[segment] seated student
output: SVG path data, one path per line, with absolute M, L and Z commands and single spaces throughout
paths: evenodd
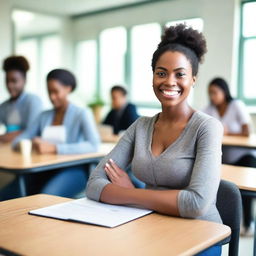
M 126 89 L 120 86 L 115 86 L 111 88 L 112 109 L 108 114 L 106 118 L 103 123 L 103 124 L 110 125 L 113 127 L 113 134 L 117 134 L 121 131 L 125 130 L 139 117 L 137 113 L 135 105 L 132 104 L 127 102 L 127 93 Z
M 249 136 L 250 130 L 249 132 L 250 117 L 247 111 L 243 102 L 232 98 L 229 89 L 227 82 L 221 78 L 214 78 L 209 84 L 208 91 L 210 99 L 210 105 L 206 108 L 205 108 L 204 112 L 220 120 L 223 125 L 225 135 L 242 136 Z M 243 166 L 256 167 L 255 151 L 247 149 L 236 148 L 230 147 L 223 147 L 223 163 Z M 243 234 L 251 234 L 252 212 L 252 197 L 243 196 L 244 223 L 245 229 Z
M 106 203 L 126 205 L 131 204 L 148 208 L 167 215 L 201 219 L 221 223 L 222 221 L 216 206 L 216 196 L 220 180 L 221 158 L 221 145 L 223 133 L 223 128 L 219 121 L 201 112 L 194 110 L 188 103 L 188 96 L 195 83 L 199 65 L 206 51 L 206 43 L 202 34 L 195 30 L 182 24 L 167 28 L 162 39 L 153 55 L 152 63 L 153 75 L 153 89 L 155 94 L 162 106 L 162 111 L 152 117 L 141 117 L 129 127 L 115 148 L 103 159 L 92 173 L 87 184 L 86 193 L 89 198 Z M 146 189 L 135 189 L 124 169 L 130 164 L 136 177 L 146 183 Z M 215 246 L 208 249 L 209 255 L 221 255 L 221 246 Z
M 78 107 L 68 101 L 68 96 L 76 87 L 76 80 L 72 73 L 63 69 L 54 69 L 47 76 L 47 84 L 49 96 L 54 108 L 50 110 L 43 112 L 37 119 L 28 129 L 15 139 L 13 143 L 14 148 L 17 148 L 21 140 L 26 138 L 33 140 L 33 145 L 39 154 L 79 154 L 93 152 L 97 151 L 100 142 L 93 116 L 89 110 Z M 74 166 L 59 170 L 27 175 L 26 184 L 30 195 L 38 192 L 62 196 L 73 197 L 85 187 L 87 179 L 84 166 Z M 2 200 L 6 198 L 11 189 L 9 187 L 0 194 Z M 12 193 L 18 185 L 12 184 Z
M 6 83 L 7 89 L 10 95 L 9 99 L 0 105 L 0 123 L 4 124 L 6 128 L 6 133 L 0 136 L 0 142 L 10 142 L 24 130 L 30 125 L 34 123 L 35 118 L 39 115 L 42 110 L 42 104 L 40 99 L 38 96 L 24 92 L 24 89 L 26 81 L 26 75 L 29 68 L 29 63 L 24 57 L 20 56 L 11 56 L 4 60 L 3 67 L 6 74 Z

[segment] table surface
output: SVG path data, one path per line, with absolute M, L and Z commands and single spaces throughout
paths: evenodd
M 227 165 L 222 165 L 222 171 L 221 178 L 223 179 L 234 183 L 241 189 L 249 191 L 255 191 L 256 193 L 256 168 L 243 167 L 239 166 Z
M 32 196 L 0 202 L 0 246 L 8 250 L 25 255 L 62 255 L 95 255 L 141 255 L 192 255 L 222 240 L 226 237 L 230 235 L 230 228 L 221 224 L 199 220 L 193 220 L 171 217 L 154 213 L 112 229 L 103 227 L 64 221 L 30 215 L 27 212 L 31 210 L 67 201 L 72 199 L 40 194 Z
M 47 165 L 51 165 L 69 162 L 74 161 L 90 159 L 103 157 L 114 147 L 115 143 L 102 143 L 100 147 L 99 152 L 83 154 L 75 155 L 63 155 L 49 154 L 41 155 L 34 152 L 31 155 L 31 157 L 23 157 L 21 153 L 12 150 L 10 144 L 0 144 L 0 169 L 7 169 L 20 170 L 24 169 L 35 168 Z
M 222 144 L 225 146 L 234 146 L 250 148 L 256 148 L 256 134 L 253 134 L 248 137 L 242 136 L 224 136 L 223 139 Z

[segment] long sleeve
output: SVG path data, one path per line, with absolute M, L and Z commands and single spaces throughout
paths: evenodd
M 136 126 L 135 122 L 125 133 L 120 140 L 113 150 L 100 162 L 96 168 L 91 174 L 90 178 L 87 184 L 86 193 L 87 197 L 94 200 L 99 201 L 100 196 L 103 189 L 106 185 L 110 183 L 104 171 L 104 167 L 107 161 L 111 158 L 116 162 L 119 167 L 125 170 L 130 164 L 132 160 L 133 156 L 134 148 L 134 137 Z
M 39 136 L 41 135 L 40 128 L 40 124 L 42 116 L 42 114 L 40 114 L 34 121 L 30 126 L 17 137 L 15 139 L 12 144 L 13 149 L 16 149 L 19 142 L 23 139 L 32 139 L 37 136 Z
M 56 144 L 57 149 L 57 154 L 80 154 L 92 152 L 96 152 L 98 150 L 100 142 L 100 138 L 91 112 L 88 110 L 84 110 L 79 113 L 82 113 L 78 116 L 79 124 L 81 129 L 80 130 L 82 134 L 83 140 L 78 142 L 70 143 Z M 69 124 L 71 125 L 68 131 L 66 131 L 72 133 L 72 125 L 74 124 Z
M 30 97 L 30 100 L 27 111 L 27 118 L 26 122 L 27 126 L 25 127 L 30 127 L 35 121 L 42 111 L 43 108 L 42 103 L 42 102 L 39 97 L 38 97 L 34 95 L 32 96 L 34 97 Z
M 221 123 L 213 118 L 211 118 L 202 123 L 199 129 L 196 146 L 196 156 L 189 185 L 184 189 L 179 192 L 178 199 L 178 206 L 181 217 L 196 218 L 206 214 L 211 206 L 215 203 L 216 196 L 220 180 L 221 162 L 221 150 L 223 131 Z

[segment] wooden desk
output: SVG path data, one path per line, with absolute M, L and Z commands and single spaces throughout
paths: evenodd
M 242 190 L 254 191 L 256 194 L 256 169 L 254 168 L 244 167 L 229 165 L 222 165 L 222 171 L 221 178 L 228 181 L 232 182 L 235 184 Z
M 100 256 L 105 255 L 118 256 L 122 255 L 126 256 L 135 255 L 145 256 L 156 255 L 192 255 L 209 247 L 224 239 L 230 235 L 230 228 L 221 224 L 211 222 L 170 217 L 154 213 L 144 217 L 112 229 L 90 225 L 69 222 L 29 215 L 26 213 L 30 210 L 70 200 L 66 198 L 46 195 L 36 195 L 2 202 L 0 202 L 0 247 L 28 256 L 51 255 L 60 256 L 71 255 L 82 256 L 87 255 Z
M 251 148 L 255 149 L 256 147 L 256 134 L 253 134 L 248 137 L 240 136 L 224 136 L 222 142 L 223 146 L 232 146 L 236 147 Z
M 0 171 L 7 172 L 17 175 L 19 179 L 20 190 L 22 195 L 26 195 L 26 192 L 24 179 L 24 175 L 28 173 L 32 173 L 39 172 L 78 165 L 83 164 L 91 164 L 99 162 L 114 146 L 116 144 L 110 143 L 102 143 L 99 152 L 85 154 L 75 155 L 58 155 L 54 154 L 44 155 L 40 155 L 36 153 L 32 153 L 31 157 L 25 158 L 18 152 L 14 152 L 9 144 L 0 144 Z

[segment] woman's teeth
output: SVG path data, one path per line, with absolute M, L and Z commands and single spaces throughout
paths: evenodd
M 173 91 L 167 90 L 169 91 L 165 90 L 161 90 L 163 93 L 164 94 L 168 96 L 176 96 L 181 92 L 177 90 L 171 90 Z

